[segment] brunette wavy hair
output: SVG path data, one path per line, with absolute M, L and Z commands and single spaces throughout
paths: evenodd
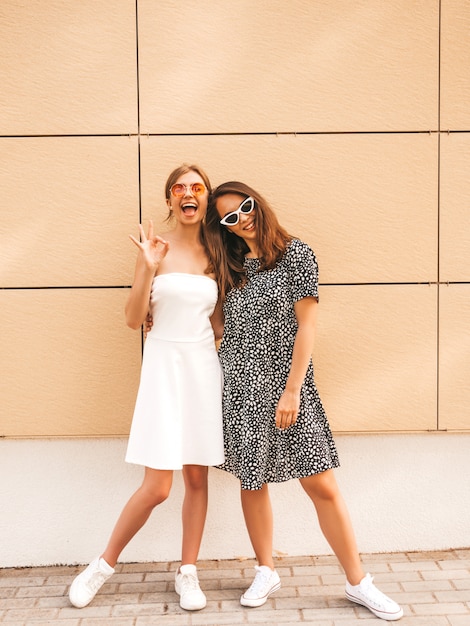
M 273 268 L 283 255 L 292 237 L 279 223 L 277 217 L 267 201 L 255 190 L 244 183 L 237 181 L 230 181 L 217 186 L 212 192 L 209 201 L 205 226 L 207 243 L 211 260 L 215 264 L 220 296 L 223 300 L 230 289 L 243 286 L 246 282 L 246 273 L 244 267 L 245 254 L 250 251 L 243 239 L 235 235 L 224 226 L 220 224 L 220 217 L 216 208 L 217 199 L 226 194 L 237 194 L 243 198 L 252 197 L 255 202 L 257 243 L 258 247 L 260 264 L 259 271 Z

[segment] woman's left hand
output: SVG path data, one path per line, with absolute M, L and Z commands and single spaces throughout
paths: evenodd
M 276 428 L 285 429 L 292 425 L 296 422 L 300 406 L 300 392 L 296 392 L 285 390 L 279 400 L 276 412 Z

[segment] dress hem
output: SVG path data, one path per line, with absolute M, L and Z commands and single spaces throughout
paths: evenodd
M 330 467 L 317 471 L 303 472 L 299 472 L 287 477 L 279 477 L 273 480 L 266 480 L 260 483 L 260 486 L 254 486 L 251 483 L 250 486 L 244 487 L 242 483 L 242 479 L 238 476 L 236 472 L 224 467 L 220 465 L 215 466 L 216 469 L 224 471 L 231 474 L 240 481 L 242 490 L 257 491 L 261 489 L 266 484 L 277 484 L 293 480 L 305 478 L 319 474 L 329 470 L 340 468 L 340 461 L 334 461 Z
M 189 465 L 196 465 L 204 467 L 217 467 L 221 465 L 221 461 L 219 460 L 212 463 L 192 461 L 185 462 L 176 466 L 173 464 L 172 466 L 164 467 L 161 466 L 157 467 L 153 464 L 149 464 L 142 461 L 133 460 L 126 458 L 125 461 L 126 463 L 143 467 L 147 467 L 150 469 L 165 471 L 175 471 L 182 470 L 184 466 Z

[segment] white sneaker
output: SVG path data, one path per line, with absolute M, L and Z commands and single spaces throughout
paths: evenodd
M 192 564 L 187 564 L 181 566 L 175 575 L 175 590 L 178 595 L 180 595 L 180 607 L 190 611 L 203 609 L 207 603 L 206 598 L 199 585 L 196 566 Z
M 102 558 L 98 557 L 89 564 L 87 568 L 74 579 L 69 591 L 69 598 L 72 605 L 78 608 L 82 608 L 88 605 L 93 599 L 98 591 L 106 581 L 116 571 Z
M 367 574 L 358 585 L 353 586 L 346 581 L 346 597 L 350 600 L 366 607 L 375 615 L 380 618 L 389 621 L 399 620 L 403 615 L 403 609 L 394 601 L 381 592 L 373 583 L 373 579 L 371 575 Z
M 280 578 L 276 571 L 267 566 L 255 566 L 256 574 L 254 580 L 249 588 L 241 597 L 240 602 L 243 606 L 252 607 L 257 607 L 263 605 L 271 594 L 278 590 L 281 586 Z

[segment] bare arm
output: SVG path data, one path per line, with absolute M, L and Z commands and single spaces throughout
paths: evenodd
M 222 303 L 219 298 L 213 313 L 210 319 L 213 328 L 216 342 L 222 338 L 224 326 L 224 322 L 223 307 Z
M 153 224 L 150 220 L 149 224 L 148 235 L 146 236 L 141 225 L 139 227 L 141 241 L 139 241 L 132 236 L 129 237 L 139 249 L 136 264 L 133 284 L 125 308 L 126 323 L 129 327 L 135 329 L 139 329 L 143 323 L 148 312 L 151 288 L 153 279 L 158 269 L 160 263 L 167 253 L 169 248 L 168 242 L 153 233 Z
M 294 307 L 298 325 L 298 329 L 294 343 L 291 367 L 284 391 L 280 398 L 276 412 L 276 427 L 281 428 L 286 428 L 294 423 L 297 419 L 300 403 L 300 392 L 310 360 L 314 342 L 318 302 L 314 297 L 306 297 L 295 303 Z

